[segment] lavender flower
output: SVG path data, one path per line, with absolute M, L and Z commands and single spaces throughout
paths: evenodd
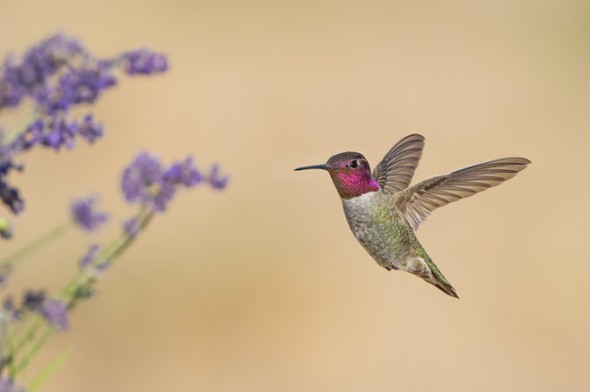
M 187 157 L 184 161 L 177 163 L 172 164 L 166 171 L 163 175 L 164 180 L 167 181 L 178 184 L 181 184 L 187 187 L 191 187 L 196 185 L 202 180 L 202 176 L 195 166 L 192 157 Z
M 10 209 L 14 214 L 20 213 L 24 208 L 24 202 L 21 197 L 18 189 L 11 186 L 4 181 L 0 179 L 0 198 Z
M 127 201 L 132 203 L 138 201 L 144 203 L 148 203 L 153 210 L 157 211 L 161 211 L 165 210 L 167 202 L 172 199 L 175 188 L 168 182 L 164 181 L 163 176 L 164 170 L 158 158 L 145 152 L 141 152 L 135 159 L 124 171 L 121 182 L 122 190 Z
M 62 34 L 56 34 L 36 45 L 26 52 L 20 63 L 14 63 L 12 57 L 5 60 L 2 75 L 0 79 L 0 109 L 4 107 L 14 107 L 19 105 L 23 98 L 34 95 L 45 87 L 46 80 L 63 68 L 66 64 L 71 63 L 73 59 L 85 55 L 84 49 L 78 41 L 68 38 Z
M 10 269 L 4 267 L 0 273 L 0 289 L 1 289 L 5 287 L 9 277 L 10 271 Z
M 64 331 L 69 329 L 69 322 L 66 305 L 62 301 L 53 299 L 45 300 L 38 310 L 40 314 L 46 321 L 52 325 L 59 331 Z
M 84 230 L 89 231 L 93 231 L 108 221 L 108 214 L 103 212 L 97 212 L 95 209 L 95 205 L 97 201 L 97 197 L 93 196 L 79 199 L 73 202 L 71 208 L 72 216 L 75 223 Z
M 7 296 L 4 300 L 2 304 L 2 315 L 8 318 L 9 321 L 16 321 L 21 319 L 23 314 L 22 309 L 16 307 L 12 296 Z
M 69 149 L 74 147 L 76 143 L 75 139 L 78 133 L 78 124 L 74 122 L 67 123 L 63 118 L 55 121 L 51 120 L 45 126 L 49 128 L 47 133 L 42 137 L 42 144 L 52 148 L 58 152 L 63 146 Z
M 61 89 L 62 96 L 68 96 L 71 104 L 90 103 L 94 103 L 101 92 L 115 85 L 117 81 L 111 73 L 110 67 L 100 66 L 107 63 L 98 63 L 102 65 L 90 68 L 79 70 L 75 72 L 71 72 L 63 76 L 59 81 L 59 85 Z
M 95 121 L 91 113 L 86 114 L 82 119 L 72 119 L 70 114 L 76 106 L 94 104 L 105 91 L 118 84 L 117 72 L 123 72 L 129 75 L 149 75 L 166 71 L 169 67 L 165 55 L 144 49 L 129 51 L 113 57 L 101 58 L 93 55 L 77 40 L 62 34 L 55 34 L 31 48 L 20 57 L 12 56 L 6 58 L 0 70 L 0 110 L 19 106 L 25 100 L 32 101 L 35 118 L 9 142 L 0 139 L 0 200 L 15 214 L 23 210 L 24 204 L 17 188 L 10 185 L 6 178 L 9 171 L 20 166 L 13 164 L 13 157 L 34 147 L 47 147 L 56 151 L 73 148 L 81 137 L 91 144 L 104 135 L 102 124 Z M 158 205 L 163 206 L 171 196 L 163 189 L 160 195 Z
M 122 190 L 127 202 L 144 201 L 151 199 L 152 195 L 150 188 L 154 187 L 161 182 L 163 169 L 157 157 L 153 156 L 145 152 L 141 152 L 134 160 L 124 171 L 121 183 Z
M 201 183 L 203 177 L 194 164 L 192 157 L 188 157 L 182 161 L 174 163 L 167 168 L 162 165 L 158 158 L 146 152 L 141 152 L 124 171 L 121 181 L 121 187 L 126 200 L 131 203 L 139 202 L 147 205 L 152 211 L 159 212 L 164 211 L 177 190 L 182 187 L 191 188 Z M 218 166 L 214 165 L 208 177 L 208 184 L 217 189 L 223 189 L 227 183 L 227 178 L 220 175 Z
M 123 222 L 123 229 L 127 236 L 133 237 L 138 234 L 139 230 L 139 222 L 137 217 L 133 217 L 133 218 L 128 219 Z
M 100 277 L 111 265 L 111 259 L 99 259 L 99 252 L 102 248 L 98 245 L 93 243 L 88 249 L 86 254 L 79 260 L 79 268 L 89 275 L 92 279 Z M 94 292 L 89 281 L 88 287 L 85 286 L 77 288 L 76 297 L 81 298 L 81 294 L 84 293 L 83 297 L 87 298 L 87 295 Z
M 98 138 L 102 137 L 104 133 L 102 125 L 99 123 L 94 122 L 92 114 L 87 114 L 79 125 L 79 129 L 78 130 L 80 135 L 88 141 L 88 143 L 93 144 Z
M 154 192 L 151 202 L 152 202 L 152 209 L 157 212 L 164 212 L 168 204 L 172 199 L 176 191 L 176 187 L 171 183 L 167 181 L 163 181 L 160 185 L 159 189 Z
M 208 183 L 215 189 L 221 190 L 226 187 L 229 180 L 228 176 L 221 175 L 218 164 L 213 164 L 207 177 Z
M 0 378 L 0 392 L 27 392 L 24 388 L 17 386 L 11 379 L 7 378 Z
M 0 202 L 16 213 L 22 211 L 24 204 L 19 191 L 9 183 L 9 174 L 24 169 L 16 160 L 19 155 L 32 149 L 45 147 L 58 151 L 75 147 L 80 139 L 92 144 L 104 135 L 103 127 L 90 112 L 74 112 L 80 105 L 89 106 L 97 102 L 104 92 L 117 84 L 119 75 L 148 75 L 167 71 L 168 63 L 165 55 L 144 49 L 131 51 L 109 58 L 100 58 L 87 51 L 81 43 L 62 34 L 57 34 L 36 45 L 19 57 L 6 58 L 0 70 L 0 110 L 17 107 L 24 102 L 33 110 L 29 124 L 6 138 L 0 128 Z M 121 187 L 127 202 L 141 204 L 135 216 L 124 223 L 124 233 L 102 249 L 97 244 L 90 245 L 78 262 L 79 270 L 74 278 L 61 292 L 59 299 L 50 297 L 44 290 L 27 290 L 17 307 L 11 296 L 4 297 L 0 312 L 0 347 L 9 347 L 0 351 L 0 377 L 0 392 L 25 392 L 15 382 L 20 382 L 29 362 L 40 350 L 53 330 L 64 331 L 70 328 L 68 312 L 96 293 L 96 285 L 103 272 L 135 242 L 137 234 L 153 220 L 156 212 L 164 211 L 179 189 L 190 188 L 202 183 L 217 189 L 226 188 L 228 178 L 220 174 L 219 167 L 214 164 L 206 175 L 196 167 L 191 157 L 164 166 L 156 156 L 144 152 L 137 155 L 123 173 Z M 69 223 L 55 228 L 15 253 L 4 258 L 0 264 L 0 289 L 5 283 L 10 273 L 21 259 L 55 241 L 71 227 Z M 71 202 L 72 221 L 83 230 L 92 231 L 108 221 L 108 214 L 96 209 L 97 197 L 89 196 Z M 31 388 L 37 388 L 66 356 L 60 356 L 45 369 L 31 384 Z M 10 222 L 0 215 L 0 238 L 11 235 Z M 54 327 L 44 332 L 39 331 L 39 323 L 44 320 L 44 325 Z M 19 328 L 11 327 L 18 322 Z
M 8 150 L 15 152 L 19 152 L 30 149 L 32 147 L 41 143 L 43 139 L 43 132 L 45 128 L 45 124 L 42 120 L 38 119 L 28 125 L 24 132 L 20 133 L 17 137 L 12 143 Z
M 0 109 L 14 107 L 18 106 L 24 95 L 24 91 L 20 87 L 16 76 L 14 70 L 10 69 L 10 64 L 6 60 L 2 67 L 2 69 L 4 76 L 0 81 Z
M 100 246 L 96 244 L 92 244 L 88 249 L 86 254 L 80 259 L 79 264 L 79 265 L 81 269 L 85 269 L 91 266 L 94 262 L 97 256 L 100 249 Z
M 141 49 L 139 50 L 131 51 L 122 55 L 121 60 L 124 64 L 127 74 L 132 75 L 141 74 L 148 75 L 156 73 L 165 72 L 168 68 L 167 58 L 163 54 L 155 53 L 145 49 Z
M 23 307 L 32 311 L 39 313 L 44 319 L 58 330 L 63 331 L 69 329 L 69 324 L 66 305 L 62 301 L 48 298 L 43 290 L 36 291 L 26 291 L 23 301 Z
M 25 293 L 23 300 L 23 307 L 32 310 L 38 310 L 45 301 L 46 297 L 44 290 L 34 291 L 30 290 Z

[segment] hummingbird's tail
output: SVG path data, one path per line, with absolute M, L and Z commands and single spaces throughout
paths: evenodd
M 432 284 L 439 289 L 450 296 L 451 296 L 458 299 L 459 298 L 455 290 L 452 286 L 444 277 L 438 270 L 437 271 L 439 275 L 434 274 L 434 270 L 432 275 L 436 276 L 436 278 L 431 280 L 425 280 L 428 282 Z
M 420 274 L 419 276 L 429 283 L 433 285 L 445 293 L 455 298 L 459 298 L 454 288 L 453 287 L 434 263 L 423 248 L 420 246 L 416 251 L 418 257 L 428 266 L 429 270 L 428 272 Z

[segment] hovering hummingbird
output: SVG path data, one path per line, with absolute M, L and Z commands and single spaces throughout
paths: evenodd
M 430 258 L 416 237 L 415 231 L 432 211 L 447 204 L 473 195 L 511 178 L 531 163 L 528 159 L 517 157 L 499 159 L 470 166 L 445 174 L 432 177 L 408 188 L 424 148 L 424 137 L 418 134 L 411 134 L 395 144 L 371 174 L 370 165 L 364 156 L 357 152 L 345 152 L 334 155 L 324 164 L 300 167 L 294 170 L 322 169 L 328 171 L 340 196 L 349 227 L 359 242 L 378 264 L 388 270 L 402 270 L 416 275 L 453 297 L 458 298 L 455 290 Z

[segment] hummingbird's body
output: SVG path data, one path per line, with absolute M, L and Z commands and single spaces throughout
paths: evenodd
M 366 193 L 360 196 L 342 200 L 345 215 L 350 228 L 359 242 L 378 264 L 388 270 L 397 269 L 417 275 L 432 284 L 438 287 L 449 295 L 456 296 L 454 290 L 431 260 L 416 237 L 414 231 L 406 222 L 400 211 L 390 207 L 392 197 L 383 190 Z
M 360 153 L 348 152 L 338 154 L 330 158 L 326 164 L 303 167 L 295 170 L 319 169 L 328 170 L 341 198 L 346 218 L 352 232 L 360 243 L 379 265 L 389 270 L 398 269 L 415 274 L 453 297 L 457 297 L 455 290 L 438 269 L 415 236 L 415 231 L 421 223 L 434 209 L 496 185 L 512 177 L 531 162 L 524 158 L 505 158 L 464 168 L 448 174 L 433 177 L 408 188 L 421 155 L 425 139 L 420 135 L 414 134 L 403 139 L 394 146 L 377 166 L 372 175 L 367 161 Z

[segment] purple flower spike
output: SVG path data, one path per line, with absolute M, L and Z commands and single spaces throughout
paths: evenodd
M 35 120 L 28 126 L 24 132 L 20 134 L 12 144 L 11 147 L 14 151 L 20 151 L 27 150 L 34 146 L 35 146 L 42 142 L 43 138 L 44 123 L 40 120 Z
M 104 135 L 102 124 L 89 113 L 81 119 L 75 117 L 75 110 L 81 106 L 89 106 L 95 104 L 105 91 L 118 84 L 118 77 L 125 75 L 150 75 L 165 72 L 168 68 L 168 60 L 164 54 L 144 49 L 130 51 L 106 58 L 97 57 L 89 51 L 77 40 L 59 33 L 53 35 L 33 46 L 22 55 L 8 56 L 0 64 L 0 110 L 17 107 L 26 102 L 26 109 L 31 111 L 31 122 L 26 128 L 16 130 L 9 139 L 3 138 L 0 129 L 0 204 L 4 204 L 15 214 L 23 210 L 24 204 L 18 189 L 10 185 L 7 175 L 14 169 L 20 170 L 21 166 L 13 162 L 19 154 L 37 147 L 44 147 L 58 151 L 74 148 L 81 138 L 92 144 Z M 147 185 L 136 185 L 135 195 L 125 194 L 135 200 L 150 201 L 154 210 L 162 211 L 173 196 L 176 186 L 165 181 L 161 176 L 164 169 L 159 166 L 157 178 L 149 183 L 155 187 L 147 191 Z M 196 182 L 194 174 L 185 171 L 179 174 L 183 183 Z
M 14 68 L 12 68 L 9 60 L 6 60 L 2 67 L 2 77 L 0 80 L 0 109 L 16 107 L 19 105 L 25 94 L 24 90 L 21 86 Z
M 99 123 L 94 122 L 92 114 L 87 114 L 84 118 L 82 122 L 80 123 L 78 131 L 80 135 L 86 139 L 92 145 L 98 138 L 102 137 L 104 133 L 102 125 Z
M 7 296 L 4 300 L 2 304 L 2 310 L 4 314 L 8 317 L 10 321 L 17 321 L 22 319 L 23 309 L 15 306 L 14 300 L 12 296 Z M 1 392 L 1 388 L 0 391 Z
M 18 189 L 12 187 L 4 181 L 0 180 L 0 199 L 10 208 L 13 213 L 17 214 L 21 212 L 24 208 L 24 201 L 21 199 L 20 194 Z
M 11 272 L 12 268 L 5 265 L 1 267 L 0 268 L 0 289 L 3 289 L 6 285 L 9 279 Z
M 23 300 L 23 306 L 31 310 L 38 310 L 42 304 L 46 301 L 46 296 L 43 290 L 34 291 L 30 290 L 25 293 Z
M 203 176 L 194 164 L 192 157 L 188 157 L 182 161 L 174 163 L 165 170 L 158 159 L 146 152 L 142 152 L 135 159 L 124 171 L 121 182 L 121 186 L 126 200 L 131 203 L 138 202 L 147 203 L 152 210 L 158 212 L 164 211 L 177 190 L 182 187 L 189 188 L 196 186 L 205 179 L 213 188 L 222 189 L 226 187 L 228 180 L 227 176 L 222 176 L 217 165 L 213 165 L 210 172 L 207 176 Z M 123 226 L 128 234 L 134 235 L 132 223 L 127 223 Z
M 226 187 L 229 180 L 228 176 L 221 175 L 218 164 L 212 164 L 209 175 L 207 177 L 208 183 L 215 189 L 221 190 Z
M 2 176 L 6 176 L 12 169 L 16 169 L 22 172 L 22 166 L 18 165 L 13 162 L 13 158 L 14 152 L 11 147 L 5 144 L 4 143 L 5 136 L 0 128 L 0 181 L 2 178 Z
M 80 259 L 79 264 L 80 268 L 83 269 L 87 268 L 93 264 L 99 252 L 100 248 L 100 246 L 96 244 L 92 244 L 88 249 L 86 254 Z
M 81 228 L 87 231 L 93 231 L 108 221 L 108 213 L 100 212 L 95 211 L 95 204 L 97 201 L 97 197 L 93 196 L 88 197 L 79 199 L 72 203 L 71 209 L 74 222 Z
M 161 212 L 165 211 L 168 203 L 172 200 L 176 190 L 176 187 L 172 183 L 165 181 L 160 183 L 160 187 L 153 196 L 152 201 L 152 207 L 154 211 Z
M 202 178 L 200 173 L 194 164 L 192 157 L 187 157 L 185 160 L 179 163 L 175 163 L 168 168 L 164 174 L 164 180 L 183 185 L 187 187 L 191 187 L 196 185 L 201 182 Z
M 168 181 L 164 181 L 163 174 L 163 168 L 158 158 L 145 152 L 141 152 L 135 159 L 130 166 L 126 168 L 123 174 L 121 182 L 121 186 L 125 197 L 128 202 L 139 202 L 149 203 L 151 208 L 155 211 L 161 212 L 165 210 L 167 204 L 172 198 L 175 192 L 175 186 Z
M 77 41 L 60 34 L 56 34 L 36 45 L 24 54 L 21 62 L 15 64 L 11 59 L 5 60 L 0 81 L 0 107 L 17 107 L 25 96 L 33 96 L 44 88 L 48 79 L 75 57 L 85 55 L 83 47 Z
M 48 299 L 41 305 L 38 311 L 45 320 L 55 327 L 57 330 L 62 331 L 69 329 L 69 322 L 66 305 L 60 300 Z
M 27 391 L 23 388 L 15 384 L 14 381 L 8 378 L 0 378 L 0 392 L 25 392 Z
M 117 84 L 115 79 L 110 73 L 110 69 L 103 69 L 99 68 L 95 69 L 90 68 L 80 70 L 76 72 L 71 72 L 65 75 L 60 79 L 59 84 L 62 91 L 62 95 L 69 95 L 72 104 L 87 103 L 94 103 L 102 91 Z
M 160 53 L 152 52 L 146 49 L 137 50 L 128 52 L 122 55 L 121 58 L 124 63 L 126 73 L 130 75 L 142 74 L 147 75 L 164 72 L 168 69 L 168 64 L 166 56 Z
M 132 237 L 138 234 L 140 228 L 139 227 L 139 223 L 138 218 L 134 217 L 129 219 L 128 219 L 123 222 L 123 229 L 124 231 L 127 235 Z
M 45 145 L 53 148 L 54 150 L 59 151 L 63 147 L 70 149 L 74 147 L 76 143 L 75 136 L 80 133 L 78 124 L 74 122 L 68 123 L 62 119 L 50 124 L 51 128 L 44 136 L 42 142 Z
M 23 307 L 38 313 L 57 329 L 61 331 L 65 330 L 69 328 L 69 323 L 67 315 L 67 307 L 62 301 L 48 298 L 43 290 L 37 291 L 26 291 L 23 301 Z
M 162 175 L 162 167 L 159 160 L 154 156 L 142 151 L 124 171 L 121 182 L 121 186 L 125 197 L 128 202 L 145 201 L 150 199 L 149 188 L 160 183 Z
M 43 83 L 45 79 L 54 74 L 67 64 L 70 59 L 76 56 L 85 54 L 82 46 L 77 40 L 69 38 L 63 34 L 58 33 L 42 41 L 25 53 L 23 61 L 18 69 L 22 83 L 27 86 L 35 86 Z

